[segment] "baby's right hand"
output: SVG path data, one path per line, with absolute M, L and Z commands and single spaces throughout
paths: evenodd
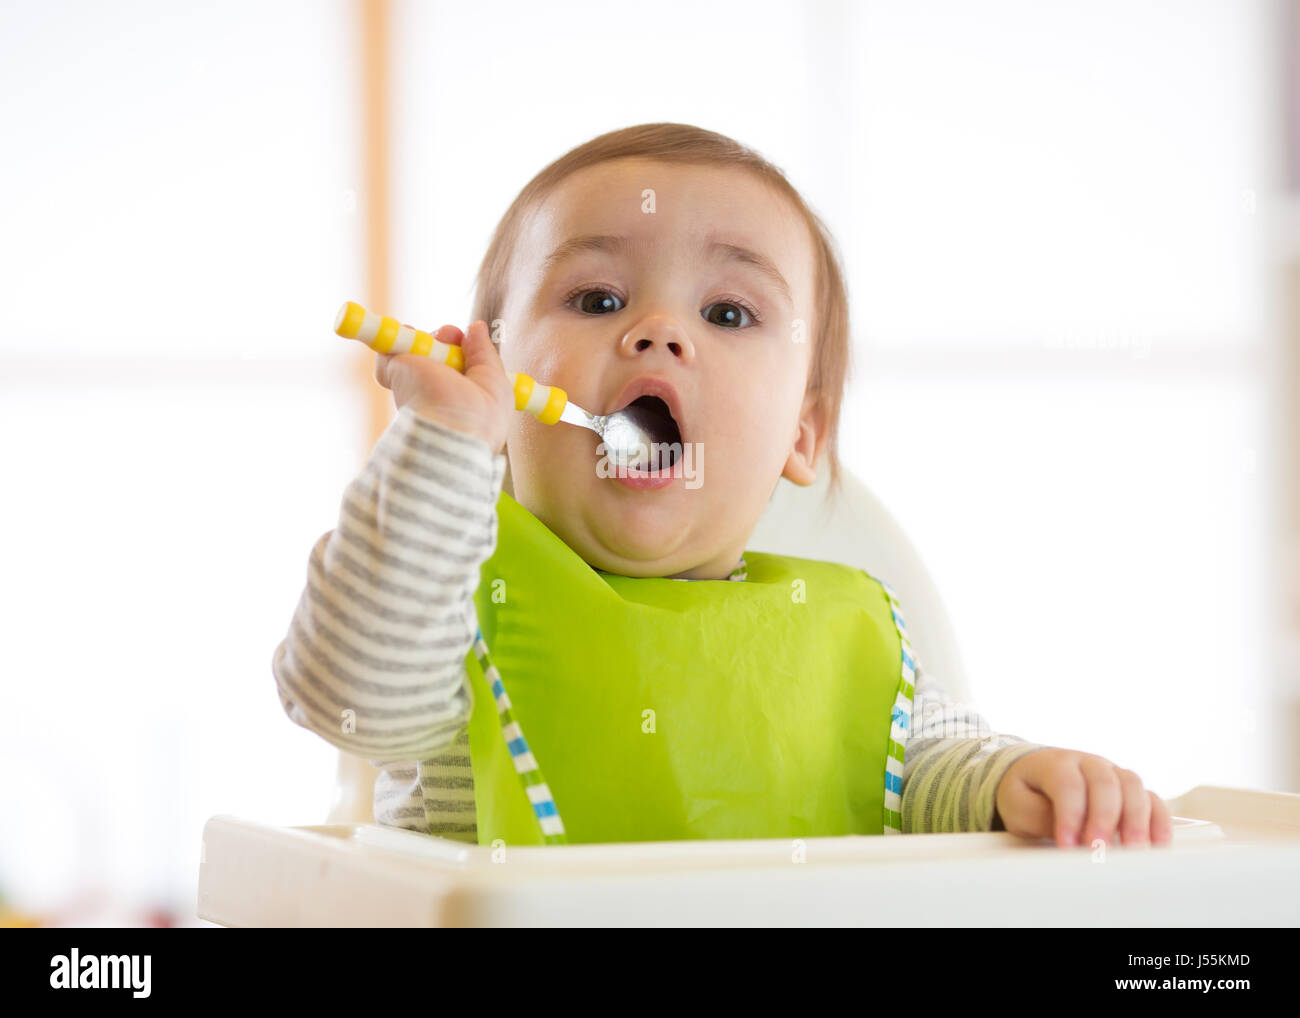
M 472 323 L 466 336 L 454 325 L 443 325 L 434 335 L 440 342 L 462 346 L 466 368 L 464 375 L 447 364 L 436 363 L 422 354 L 376 354 L 375 377 L 380 385 L 391 390 L 397 407 L 409 406 L 421 416 L 485 441 L 495 456 L 504 446 L 515 405 L 513 388 L 497 350 L 490 340 L 486 323 L 481 320 Z

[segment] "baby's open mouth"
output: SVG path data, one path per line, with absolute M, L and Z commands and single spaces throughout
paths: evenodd
M 662 398 L 652 395 L 643 395 L 632 401 L 628 406 L 635 409 L 635 420 L 646 432 L 651 448 L 645 449 L 643 456 L 633 455 L 629 460 L 629 467 L 646 470 L 671 468 L 680 457 L 682 440 L 680 429 L 667 404 Z

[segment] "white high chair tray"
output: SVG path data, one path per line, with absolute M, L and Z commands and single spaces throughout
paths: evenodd
M 1046 839 L 1031 841 L 1004 832 L 726 841 L 688 841 L 508 848 L 497 862 L 492 849 L 371 824 L 343 824 L 279 828 L 222 815 L 210 818 L 203 832 L 197 916 L 226 927 L 533 926 L 1300 926 L 1300 795 L 1201 785 L 1167 804 L 1175 815 L 1173 844 L 1162 848 L 1058 849 Z

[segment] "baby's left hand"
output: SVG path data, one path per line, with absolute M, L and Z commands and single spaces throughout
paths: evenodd
M 996 788 L 995 807 L 1007 832 L 1030 838 L 1054 837 L 1059 847 L 1073 847 L 1082 833 L 1082 844 L 1089 847 L 1098 837 L 1112 846 L 1117 832 L 1124 846 L 1151 844 L 1168 845 L 1172 839 L 1171 813 L 1156 794 L 1145 789 L 1137 773 L 1119 767 L 1099 756 L 1050 746 L 1027 753 L 1008 769 Z

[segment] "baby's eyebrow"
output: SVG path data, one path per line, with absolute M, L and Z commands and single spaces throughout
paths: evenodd
M 706 239 L 704 247 L 707 254 L 715 258 L 721 255 L 724 260 L 735 261 L 752 266 L 762 273 L 776 286 L 789 305 L 794 306 L 791 288 L 773 261 L 764 255 L 743 246 L 711 237 Z M 625 254 L 640 244 L 625 236 L 611 235 L 584 235 L 571 238 L 558 245 L 544 260 L 541 267 L 541 274 L 545 275 L 553 266 L 566 259 L 582 252 L 593 251 L 615 254 Z
M 587 251 L 595 251 L 616 254 L 626 253 L 634 244 L 627 237 L 612 235 L 585 235 L 568 239 L 555 248 L 542 263 L 541 273 L 545 274 L 556 264 L 577 254 Z
M 793 299 L 790 287 L 774 263 L 767 257 L 750 249 L 723 241 L 713 240 L 705 248 L 712 254 L 722 254 L 726 260 L 732 260 L 753 266 L 769 278 L 785 298 L 787 303 L 793 306 Z

